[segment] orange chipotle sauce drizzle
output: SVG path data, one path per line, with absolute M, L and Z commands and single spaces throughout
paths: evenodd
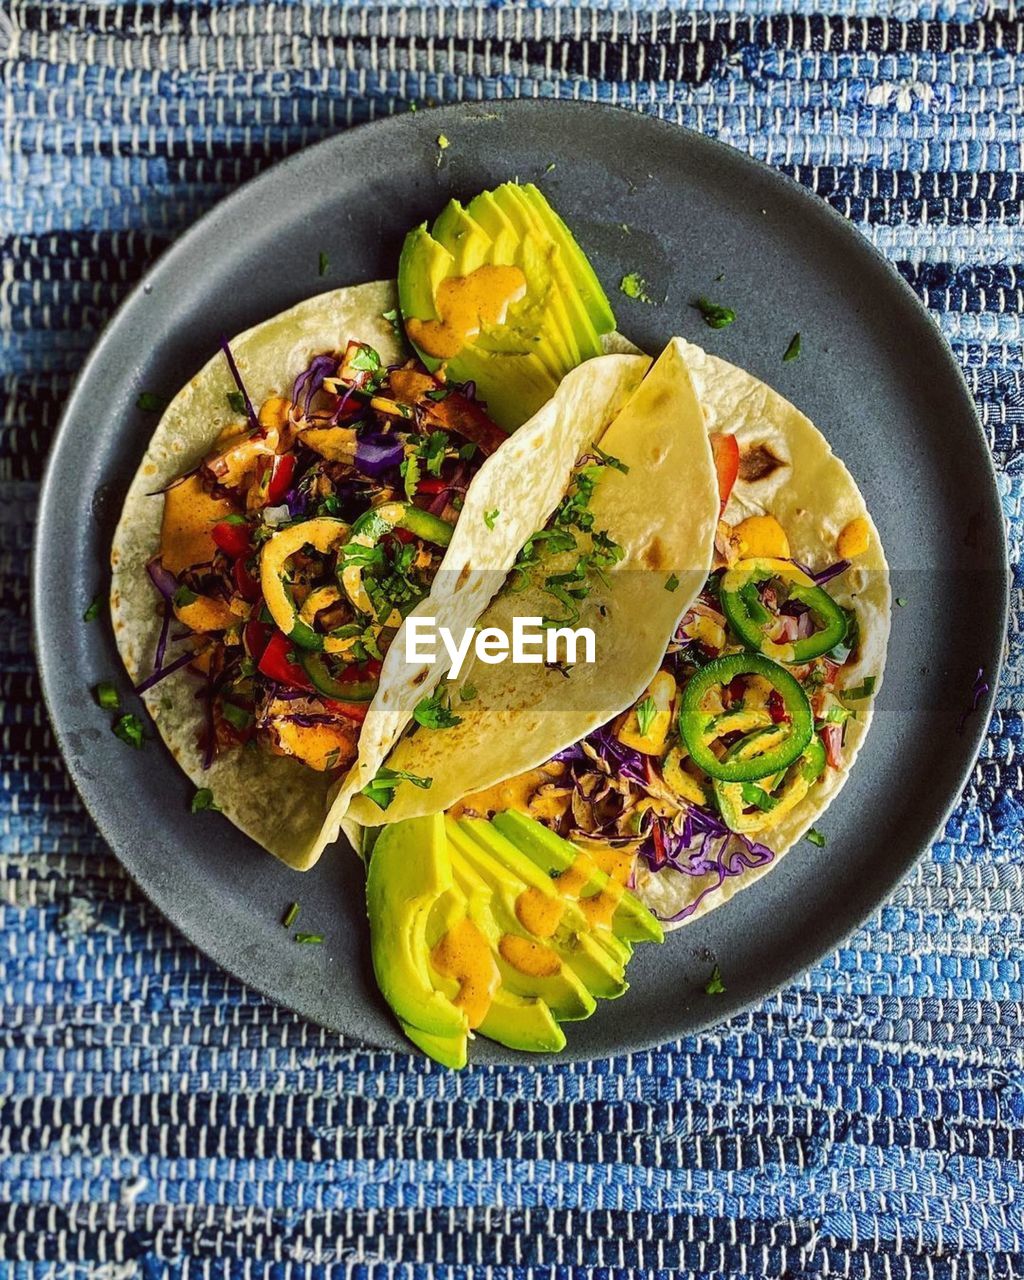
M 557 975 L 561 969 L 561 961 L 555 952 L 542 942 L 507 933 L 500 938 L 499 950 L 502 957 L 509 965 L 520 972 L 533 977 L 549 977 Z
M 588 854 L 580 852 L 571 865 L 553 880 L 560 893 L 575 898 L 591 929 L 602 927 L 609 928 L 622 895 L 623 885 L 619 881 L 611 879 L 603 889 L 586 897 L 579 896 L 599 868 Z
M 442 936 L 431 952 L 432 963 L 439 973 L 456 981 L 460 987 L 452 1002 L 464 1011 L 470 1028 L 479 1026 L 486 1016 L 494 995 L 500 984 L 500 974 L 489 943 L 478 927 L 467 917 L 463 917 Z
M 454 357 L 462 350 L 468 340 L 478 335 L 483 327 L 503 324 L 509 306 L 523 297 L 526 291 L 526 277 L 517 266 L 482 265 L 465 276 L 445 278 L 439 286 L 435 305 L 441 319 L 424 321 L 414 318 L 407 320 L 407 330 L 414 343 L 429 355 L 442 359 Z
M 539 938 L 546 938 L 552 936 L 558 927 L 564 911 L 564 902 L 558 897 L 544 893 L 540 888 L 528 887 L 518 895 L 515 906 L 516 915 L 520 923 L 526 931 Z
M 161 562 L 169 572 L 176 574 L 213 559 L 216 549 L 211 532 L 213 524 L 232 514 L 235 509 L 232 503 L 209 494 L 204 490 L 199 475 L 191 475 L 165 492 L 160 544 Z

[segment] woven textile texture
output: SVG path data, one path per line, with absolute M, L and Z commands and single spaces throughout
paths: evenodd
M 76 799 L 48 731 L 30 648 L 27 568 L 37 487 L 63 398 L 104 322 L 138 276 L 203 210 L 273 161 L 351 123 L 427 101 L 530 95 L 612 100 L 718 136 L 804 182 L 862 229 L 930 306 L 967 374 L 998 467 L 1016 565 L 1024 532 L 1022 133 L 1024 25 L 1003 8 L 948 0 L 878 4 L 862 0 L 699 0 L 682 11 L 659 2 L 523 8 L 478 4 L 140 3 L 106 0 L 80 5 L 0 0 L 0 234 L 2 238 L 0 484 L 0 1276 L 28 1278 L 261 1275 L 566 1277 L 571 1273 L 776 1277 L 1007 1277 L 1024 1274 L 1024 870 L 1021 857 L 1024 678 L 1019 594 L 998 710 L 966 794 L 934 849 L 862 931 L 792 988 L 719 1031 L 613 1063 L 445 1073 L 421 1061 L 347 1045 L 260 999 L 206 961 L 131 888 Z

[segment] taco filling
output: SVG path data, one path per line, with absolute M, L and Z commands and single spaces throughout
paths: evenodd
M 457 523 L 469 483 L 485 457 L 496 451 L 507 435 L 489 419 L 469 386 L 452 385 L 414 360 L 386 368 L 374 346 L 351 340 L 342 352 L 320 351 L 287 391 L 253 406 L 226 342 L 223 349 L 238 389 L 227 398 L 240 419 L 224 431 L 198 466 L 166 488 L 158 554 L 147 565 L 164 614 L 154 671 L 140 686 L 144 690 L 183 666 L 196 677 L 205 710 L 201 747 L 206 765 L 221 753 L 251 742 L 274 754 L 293 757 L 317 772 L 345 771 L 356 758 L 361 725 L 376 691 L 382 662 L 406 614 L 426 597 Z M 185 650 L 168 660 L 173 644 Z
M 849 679 L 859 661 L 857 612 L 836 600 L 825 585 L 850 570 L 849 559 L 813 570 L 786 557 L 737 557 L 744 542 L 742 528 L 719 523 L 719 564 L 675 631 L 658 674 L 630 708 L 541 767 L 460 802 L 454 814 L 485 817 L 516 808 L 589 851 L 616 851 L 633 862 L 629 885 L 640 888 L 667 868 L 693 880 L 684 905 L 665 918 L 675 924 L 687 920 L 730 878 L 773 862 L 772 836 L 787 817 L 845 768 L 845 730 L 873 691 L 873 681 Z M 759 517 L 758 539 L 788 552 L 785 530 L 772 516 Z

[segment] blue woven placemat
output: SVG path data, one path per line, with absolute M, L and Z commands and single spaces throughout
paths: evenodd
M 64 395 L 104 321 L 140 272 L 204 209 L 268 163 L 354 121 L 431 100 L 537 94 L 614 100 L 714 134 L 797 177 L 859 225 L 931 306 L 965 370 L 999 469 L 1016 565 L 1022 536 L 1022 142 L 1024 26 L 1002 7 L 943 0 L 882 6 L 863 0 L 704 0 L 683 12 L 660 3 L 541 7 L 204 3 L 16 3 L 1 6 L 0 573 L 0 1274 L 27 1278 L 256 1275 L 539 1276 L 688 1273 L 707 1277 L 1011 1277 L 1024 1269 L 1024 1019 L 1021 747 L 1024 677 L 1018 593 L 1009 661 L 990 733 L 964 799 L 934 849 L 864 929 L 792 988 L 719 1031 L 613 1063 L 443 1073 L 419 1060 L 349 1046 L 260 999 L 200 957 L 131 887 L 84 814 L 52 745 L 29 648 L 27 561 L 39 478 Z

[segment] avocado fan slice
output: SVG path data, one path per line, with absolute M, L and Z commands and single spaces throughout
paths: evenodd
M 450 1037 L 427 1032 L 399 1018 L 401 1029 L 408 1039 L 431 1058 L 444 1066 L 457 1070 L 466 1066 L 468 1059 L 468 1034 Z
M 601 335 L 615 327 L 610 305 L 589 263 L 567 227 L 536 187 L 508 183 L 474 197 L 465 208 L 457 200 L 449 203 L 428 230 L 426 223 L 410 231 L 402 248 L 398 276 L 400 306 L 405 320 L 438 320 L 437 294 L 444 279 L 464 277 L 483 265 L 518 266 L 526 278 L 526 297 L 509 304 L 504 324 L 488 326 L 445 363 L 421 348 L 418 353 L 432 372 L 444 363 L 450 381 L 473 381 L 492 418 L 507 430 L 513 431 L 548 400 L 565 374 L 584 360 L 602 353 Z
M 572 844 L 558 836 L 542 824 L 515 810 L 509 810 L 494 816 L 493 825 L 545 874 L 557 876 L 570 868 L 579 852 Z M 661 924 L 633 893 L 627 889 L 622 892 L 612 923 L 613 930 L 619 938 L 631 942 L 644 941 L 663 942 L 664 934 Z M 606 889 L 611 878 L 595 866 L 591 878 L 583 887 L 583 896 Z
M 556 885 L 485 820 L 464 819 L 455 824 L 450 819 L 446 825 L 451 843 L 453 826 L 470 838 L 461 848 L 464 854 L 481 877 L 489 883 L 514 923 L 514 932 L 529 935 L 529 930 L 523 923 L 516 908 L 518 896 L 527 888 L 536 889 L 558 908 L 561 918 L 552 935 L 539 940 L 554 950 L 562 962 L 574 972 L 594 997 L 612 999 L 622 995 L 627 988 L 623 966 L 601 945 L 574 901 L 558 893 Z
M 426 1035 L 450 1039 L 467 1036 L 467 1017 L 445 994 L 435 988 L 430 971 L 427 929 L 430 915 L 438 899 L 453 886 L 453 875 L 442 815 L 411 819 L 386 828 L 375 842 L 367 874 L 367 911 L 370 923 L 372 964 L 381 993 L 398 1018 Z
M 596 1007 L 596 1000 L 573 970 L 556 955 L 559 963 L 557 972 L 542 975 L 526 974 L 509 963 L 501 954 L 500 941 L 504 934 L 522 937 L 527 936 L 516 918 L 505 893 L 498 892 L 479 874 L 465 854 L 467 848 L 472 852 L 472 841 L 451 822 L 449 828 L 449 847 L 454 877 L 467 899 L 469 916 L 490 941 L 498 964 L 502 989 L 526 998 L 537 997 L 546 1004 L 557 1022 L 579 1020 L 590 1016 Z
M 493 994 L 486 1016 L 475 1031 L 510 1048 L 528 1052 L 556 1052 L 565 1046 L 565 1037 L 547 1006 L 539 997 L 516 995 L 500 986 Z M 427 929 L 427 939 L 432 953 L 434 947 L 449 930 L 470 914 L 467 896 L 455 883 L 439 900 L 430 914 Z M 456 997 L 458 985 L 455 980 L 439 972 L 431 966 L 431 973 L 435 986 L 451 998 Z

